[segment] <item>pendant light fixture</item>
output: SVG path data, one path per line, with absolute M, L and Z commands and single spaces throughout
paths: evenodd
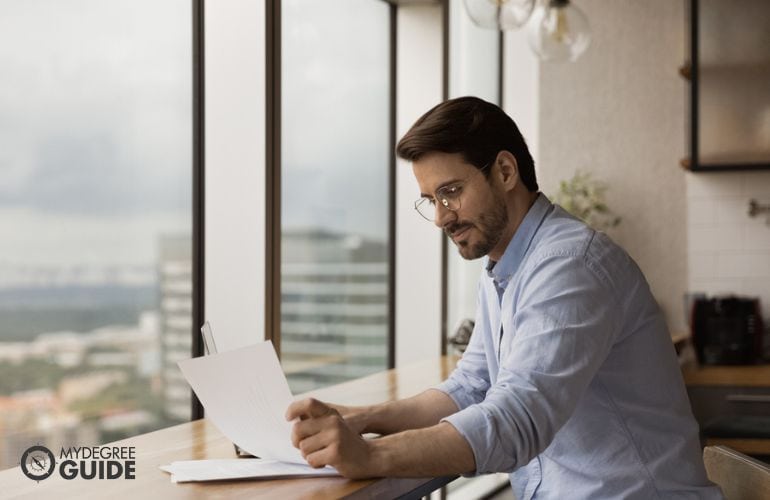
M 548 61 L 575 61 L 589 46 L 591 39 L 591 34 L 589 25 L 586 15 L 568 0 L 548 0 L 547 6 L 538 9 L 532 17 L 529 26 L 528 40 L 531 47 L 541 60 Z
M 535 4 L 535 0 L 464 0 L 466 11 L 475 24 L 483 28 L 503 30 L 514 29 L 519 28 L 525 24 L 531 15 Z
M 532 49 L 542 61 L 574 61 L 587 49 L 591 40 L 591 34 L 587 16 L 569 0 L 495 0 L 464 0 L 466 11 L 473 22 L 482 28 L 502 30 L 517 29 L 529 22 L 528 40 Z

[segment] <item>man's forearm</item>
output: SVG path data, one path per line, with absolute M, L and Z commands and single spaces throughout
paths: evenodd
M 467 473 L 475 470 L 475 458 L 471 447 L 454 426 L 446 422 L 372 439 L 362 437 L 359 429 L 350 423 L 354 416 L 344 417 L 335 407 L 312 398 L 307 398 L 292 403 L 287 409 L 286 420 L 294 421 L 291 435 L 292 443 L 312 467 L 334 466 L 344 477 L 358 478 L 395 476 L 396 477 L 425 477 Z M 402 404 L 395 413 L 404 418 L 403 412 L 411 410 L 413 403 L 425 404 L 434 403 L 441 409 L 429 411 L 425 408 L 410 420 L 413 425 L 420 425 L 429 420 L 438 419 L 439 414 L 449 414 L 455 406 L 451 399 L 440 392 L 431 391 L 417 396 L 409 403 Z M 393 416 L 392 409 L 381 411 L 381 415 Z M 400 426 L 392 424 L 386 430 L 390 430 Z
M 473 472 L 476 468 L 473 452 L 469 444 L 451 424 L 444 422 L 428 428 L 402 432 L 369 441 L 371 451 L 369 469 L 371 476 L 386 477 L 429 477 L 464 474 Z
M 436 425 L 443 418 L 457 411 L 457 406 L 449 396 L 438 390 L 430 389 L 410 398 L 367 407 L 339 407 L 346 421 L 350 422 L 351 427 L 361 432 L 374 433 L 386 435 L 412 429 L 419 429 Z

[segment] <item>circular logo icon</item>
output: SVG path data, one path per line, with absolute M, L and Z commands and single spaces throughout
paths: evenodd
M 52 452 L 44 446 L 40 445 L 36 445 L 29 448 L 23 453 L 20 464 L 22 472 L 29 478 L 38 482 L 47 478 L 54 472 L 55 466 L 55 458 Z

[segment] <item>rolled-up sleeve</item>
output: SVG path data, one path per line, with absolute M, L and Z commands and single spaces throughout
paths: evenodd
M 477 400 L 475 390 L 469 391 L 475 397 L 463 399 L 463 403 L 473 400 L 471 405 L 458 405 L 462 410 L 442 420 L 451 423 L 468 442 L 474 453 L 478 474 L 494 472 L 510 472 L 524 465 L 548 447 L 557 432 L 567 421 L 607 355 L 620 324 L 621 315 L 611 279 L 597 263 L 584 255 L 544 255 L 523 271 L 522 278 L 513 285 L 513 311 L 503 309 L 503 314 L 513 314 L 512 321 L 503 324 L 513 325 L 513 331 L 505 331 L 502 342 L 500 370 L 496 381 L 481 400 Z M 444 385 L 448 394 L 466 394 L 457 384 L 473 383 L 474 379 L 463 376 L 448 380 Z
M 455 403 L 460 410 L 477 403 L 483 400 L 490 386 L 490 377 L 485 353 L 484 338 L 483 332 L 477 331 L 485 321 L 479 316 L 483 313 L 484 307 L 480 300 L 481 294 L 477 294 L 476 315 L 473 332 L 465 352 L 450 376 L 442 383 L 434 387 L 448 395 Z

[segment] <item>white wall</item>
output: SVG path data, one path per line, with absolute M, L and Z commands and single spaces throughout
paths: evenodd
M 682 330 L 685 326 L 682 297 L 687 287 L 687 213 L 685 173 L 679 166 L 679 160 L 687 155 L 686 123 L 687 109 L 687 83 L 676 71 L 685 59 L 685 2 L 665 0 L 631 1 L 582 0 L 576 3 L 587 14 L 593 33 L 593 41 L 587 52 L 574 63 L 544 63 L 540 65 L 539 106 L 539 181 L 545 194 L 554 193 L 561 179 L 570 178 L 576 168 L 590 171 L 610 186 L 607 196 L 608 205 L 623 218 L 621 225 L 608 233 L 627 250 L 644 272 L 672 330 Z
M 537 171 L 542 190 L 553 194 L 560 180 L 571 176 L 575 168 L 587 169 L 609 184 L 608 201 L 611 208 L 624 218 L 622 224 L 609 234 L 628 251 L 640 265 L 666 315 L 671 330 L 680 331 L 687 328 L 682 295 L 687 291 L 714 294 L 733 293 L 761 297 L 766 317 L 770 309 L 770 230 L 763 217 L 751 219 L 747 216 L 749 198 L 770 203 L 770 172 L 693 174 L 681 170 L 678 161 L 688 155 L 688 83 L 677 75 L 677 69 L 687 58 L 686 40 L 688 35 L 684 2 L 618 0 L 614 2 L 583 0 L 576 4 L 587 13 L 593 32 L 593 43 L 581 59 L 571 64 L 542 63 L 536 92 L 530 89 L 531 74 L 523 72 L 520 49 L 526 45 L 522 31 L 506 36 L 506 109 L 519 123 L 518 112 L 523 116 L 522 131 L 532 145 L 525 118 L 533 116 L 540 133 L 533 136 L 540 159 Z M 540 111 L 529 113 L 530 102 L 519 95 L 535 95 Z M 514 38 L 520 36 L 522 41 L 512 48 Z
M 264 170 L 265 156 L 265 19 L 264 2 L 249 0 L 229 0 L 225 2 L 205 2 L 205 115 L 206 122 L 205 195 L 205 318 L 212 323 L 219 350 L 229 350 L 264 339 L 265 182 Z
M 539 173 L 539 122 L 540 104 L 539 100 L 540 90 L 540 66 L 539 61 L 529 47 L 527 42 L 525 29 L 511 31 L 507 31 L 504 36 L 503 101 L 502 106 L 506 113 L 514 120 L 525 139 L 535 162 L 537 172 Z
M 418 215 L 413 208 L 413 201 L 419 197 L 420 191 L 408 162 L 398 160 L 396 167 L 396 318 L 396 366 L 440 356 L 441 308 L 441 232 Z M 399 139 L 423 113 L 442 100 L 442 62 L 441 9 L 439 5 L 405 5 L 398 8 L 397 59 L 397 113 L 396 134 Z
M 688 221 L 687 230 L 688 247 L 689 291 L 711 294 L 736 294 L 760 297 L 765 318 L 770 316 L 770 225 L 765 214 L 750 219 L 748 215 L 749 200 L 753 198 L 763 204 L 770 204 L 770 172 L 732 172 L 687 174 L 687 193 Z

